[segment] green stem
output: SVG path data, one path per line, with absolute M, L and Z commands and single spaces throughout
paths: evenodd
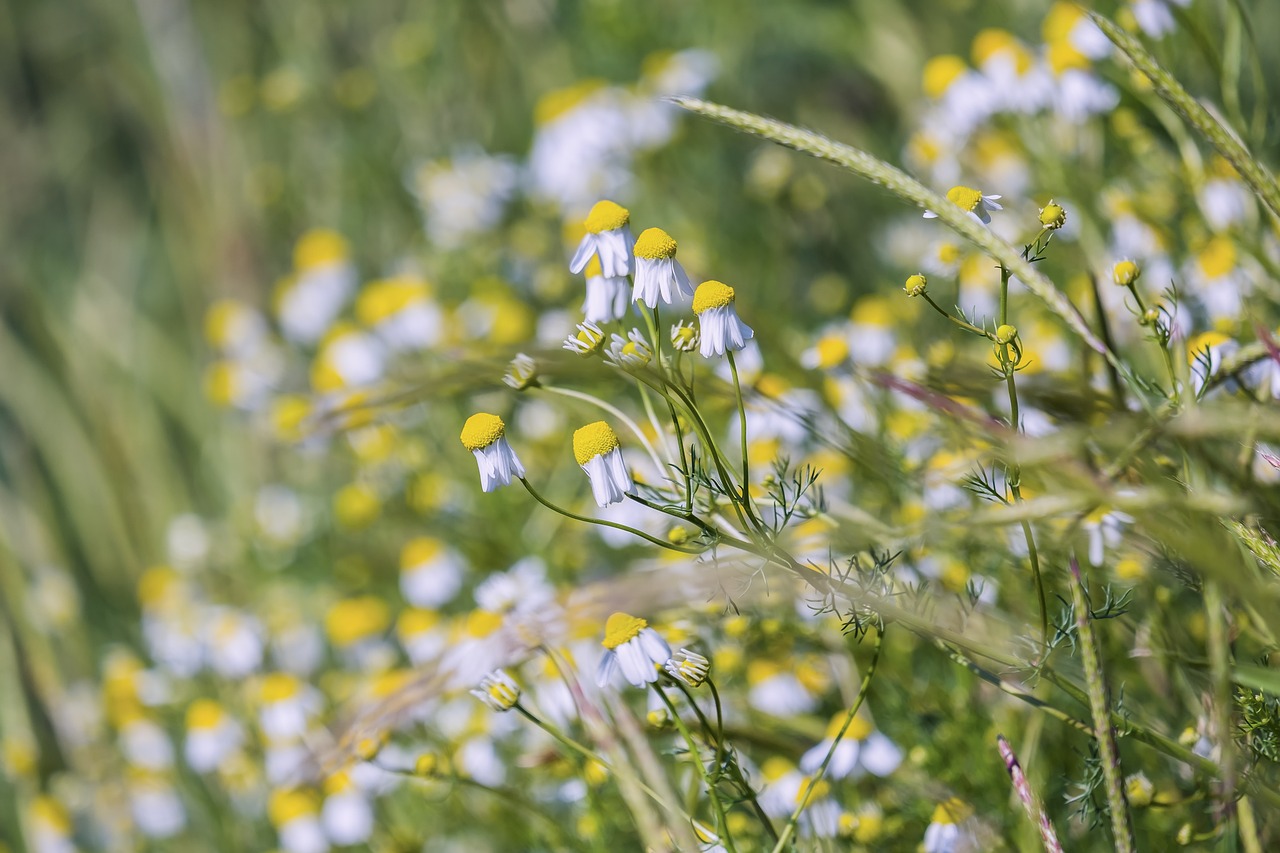
M 992 340 L 994 336 L 988 331 L 955 316 L 943 309 L 925 292 L 923 296 L 926 301 L 935 311 L 954 324 L 962 329 Z
M 736 848 L 731 837 L 724 807 L 716 787 L 708 776 L 697 742 L 680 716 L 674 704 L 659 684 L 654 684 L 653 687 L 667 708 L 675 725 L 686 741 L 690 756 L 694 763 L 699 777 L 706 788 L 718 823 L 718 832 L 728 851 L 736 853 Z
M 703 548 L 684 548 L 669 542 L 664 541 L 644 532 L 625 525 L 601 519 L 586 517 L 569 511 L 549 502 L 538 493 L 525 478 L 518 478 L 527 491 L 540 503 L 551 510 L 571 519 L 581 522 L 614 528 L 634 535 L 661 547 L 682 553 L 691 554 L 701 553 Z
M 750 479 L 748 455 L 747 422 L 743 397 L 736 362 L 732 351 L 726 353 L 731 370 L 740 421 L 740 435 L 742 462 L 742 497 L 750 513 Z
M 871 681 L 875 673 L 879 660 L 883 635 L 883 631 L 877 631 L 871 659 L 864 674 L 857 696 L 831 746 L 828 750 L 818 770 L 807 783 L 805 791 L 773 849 L 773 853 L 781 853 L 792 836 L 796 831 L 799 817 L 808 804 L 811 797 L 832 759 L 836 748 L 866 698 Z

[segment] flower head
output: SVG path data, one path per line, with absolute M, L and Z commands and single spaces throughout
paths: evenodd
M 709 659 L 687 649 L 682 648 L 673 655 L 664 665 L 666 672 L 672 677 L 694 688 L 701 686 L 707 679 L 710 667 Z
M 742 322 L 737 314 L 735 305 L 736 295 L 733 288 L 719 281 L 711 280 L 702 283 L 694 294 L 693 309 L 698 316 L 701 329 L 700 354 L 704 357 L 709 358 L 722 355 L 727 352 L 741 350 L 754 335 L 753 330 Z
M 477 688 L 471 689 L 470 693 L 494 711 L 503 712 L 509 711 L 519 702 L 521 691 L 518 685 L 505 670 L 499 668 L 492 671 L 482 678 Z
M 1124 260 L 1115 264 L 1112 271 L 1112 278 L 1114 283 L 1119 286 L 1128 287 L 1133 285 L 1141 275 L 1141 270 L 1138 264 L 1132 260 Z
M 904 284 L 904 291 L 908 297 L 917 297 L 923 295 L 927 292 L 927 277 L 920 273 L 911 275 L 907 278 Z
M 984 224 L 989 224 L 991 220 L 990 211 L 1004 209 L 997 202 L 1001 195 L 985 195 L 979 190 L 962 185 L 958 185 L 951 188 L 945 196 L 948 200 Z M 937 214 L 932 211 L 926 211 L 923 218 L 937 218 Z
M 518 353 L 509 364 L 508 369 L 503 378 L 504 383 L 516 390 L 524 390 L 529 387 L 537 385 L 537 364 L 533 358 L 523 353 Z
M 605 334 L 595 323 L 588 321 L 576 325 L 577 332 L 566 337 L 563 348 L 574 352 L 585 357 L 599 352 L 605 340 Z
M 597 673 L 597 681 L 601 687 L 608 686 L 619 670 L 627 681 L 639 688 L 657 680 L 658 667 L 671 657 L 669 646 L 656 631 L 649 627 L 645 619 L 621 612 L 615 612 L 606 621 L 604 638 L 602 644 L 606 650 L 600 661 Z
M 636 265 L 635 281 L 632 299 L 643 303 L 652 308 L 660 301 L 668 304 L 689 299 L 693 293 L 687 274 L 676 259 L 677 243 L 669 234 L 659 228 L 650 228 L 642 232 L 634 246 Z
M 597 421 L 576 430 L 573 436 L 573 448 L 576 461 L 589 476 L 594 498 L 601 508 L 623 500 L 627 492 L 633 488 L 633 483 L 622 456 L 619 440 L 612 428 L 605 421 Z
M 1060 229 L 1064 226 L 1066 219 L 1066 211 L 1062 206 L 1057 204 L 1051 199 L 1049 203 L 1039 210 L 1039 221 L 1045 229 L 1054 230 Z
M 671 327 L 670 337 L 673 347 L 680 352 L 690 352 L 698 349 L 700 342 L 700 333 L 696 325 L 691 323 L 685 324 L 683 320 Z
M 582 273 L 592 256 L 599 257 L 602 274 L 607 277 L 625 277 L 632 272 L 632 241 L 629 225 L 630 214 L 628 210 L 611 201 L 603 200 L 595 204 L 584 221 L 586 232 L 570 264 L 570 270 L 575 273 Z
M 486 413 L 477 413 L 468 418 L 461 432 L 460 439 L 465 448 L 472 452 L 478 463 L 483 492 L 489 492 L 500 486 L 509 485 L 512 477 L 523 478 L 525 470 L 505 438 L 505 424 L 499 416 Z
M 612 335 L 608 350 L 605 355 L 606 362 L 625 369 L 636 370 L 644 368 L 652 359 L 653 354 L 652 349 L 640 331 L 632 328 L 625 339 L 616 334 Z

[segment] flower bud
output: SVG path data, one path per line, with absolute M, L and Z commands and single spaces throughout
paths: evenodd
M 1062 228 L 1065 223 L 1066 217 L 1066 210 L 1062 207 L 1051 200 L 1045 207 L 1040 209 L 1039 216 L 1039 220 L 1044 229 L 1055 230 Z
M 927 278 L 922 274 L 918 273 L 910 276 L 906 279 L 904 286 L 904 291 L 908 297 L 917 297 L 926 293 L 927 289 Z
M 1137 263 L 1131 260 L 1125 260 L 1117 263 L 1113 268 L 1112 275 L 1114 283 L 1119 286 L 1132 286 L 1140 276 L 1141 272 L 1140 268 Z
M 1152 802 L 1154 795 L 1154 786 L 1144 773 L 1140 772 L 1129 776 L 1125 779 L 1126 797 L 1131 806 L 1138 808 L 1144 808 Z
M 995 340 L 997 344 L 1009 344 L 1016 338 L 1018 333 L 1016 327 L 1008 324 L 1003 324 L 996 329 L 995 336 Z

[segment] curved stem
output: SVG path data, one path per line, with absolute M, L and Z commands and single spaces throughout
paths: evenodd
M 781 853 L 791 837 L 796 831 L 799 818 L 815 791 L 834 755 L 835 749 L 851 724 L 867 695 L 871 681 L 876 671 L 881 651 L 883 632 L 877 631 L 871 660 L 864 675 L 856 698 L 848 713 L 840 730 L 835 737 L 818 770 L 806 784 L 806 789 L 773 849 L 773 853 Z
M 993 335 L 988 331 L 955 316 L 943 309 L 926 293 L 921 294 L 929 305 L 937 312 L 954 324 L 963 329 L 989 339 L 993 339 Z
M 725 352 L 731 369 L 740 423 L 740 436 L 742 463 L 742 493 L 744 501 L 750 513 L 749 492 L 751 483 L 748 456 L 747 425 L 744 402 L 735 358 L 732 351 Z
M 682 553 L 691 554 L 701 553 L 703 548 L 684 548 L 670 542 L 664 541 L 644 532 L 625 525 L 601 519 L 587 517 L 571 512 L 548 501 L 539 494 L 525 478 L 518 478 L 527 491 L 540 503 L 552 510 L 576 521 L 614 528 L 634 535 L 661 547 Z
M 667 708 L 675 725 L 685 740 L 690 756 L 694 763 L 699 777 L 706 788 L 717 820 L 719 836 L 730 853 L 737 853 L 730 833 L 726 813 L 718 792 L 708 775 L 696 741 L 680 716 L 676 707 L 659 684 L 654 683 L 653 687 Z
M 607 402 L 589 394 L 571 389 L 545 385 L 538 386 L 548 392 L 590 403 L 602 409 L 623 423 L 634 433 L 645 449 L 659 473 L 666 471 L 666 466 L 660 459 L 653 446 L 635 422 L 623 412 Z

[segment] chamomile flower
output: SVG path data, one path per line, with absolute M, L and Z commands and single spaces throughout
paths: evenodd
M 275 310 L 285 337 L 297 343 L 310 344 L 321 338 L 349 299 L 356 283 L 356 270 L 351 262 L 348 244 L 340 234 L 326 230 L 312 230 L 299 239 L 294 251 L 294 274 L 279 285 L 275 295 Z
M 331 848 L 319 818 L 315 796 L 306 790 L 282 790 L 273 793 L 268 802 L 267 810 L 269 819 L 279 834 L 280 847 L 287 853 L 324 853 Z
M 608 277 L 624 277 L 631 274 L 633 261 L 633 242 L 629 226 L 630 215 L 628 210 L 609 200 L 601 200 L 594 205 L 584 222 L 586 232 L 570 264 L 571 273 L 581 273 L 586 269 L 588 262 L 593 256 L 599 259 L 602 275 Z
M 259 724 L 264 735 L 270 740 L 285 741 L 303 735 L 314 718 L 319 714 L 323 701 L 321 694 L 314 688 L 285 673 L 273 673 L 264 677 L 258 687 L 262 706 L 259 713 Z
M 603 274 L 599 258 L 592 256 L 585 269 L 586 281 L 586 295 L 582 308 L 586 321 L 593 323 L 606 323 L 622 319 L 625 315 L 630 304 L 631 288 L 626 276 L 607 276 Z
M 626 339 L 616 334 L 611 335 L 609 346 L 605 353 L 605 361 L 617 367 L 630 370 L 640 370 L 649 364 L 653 356 L 652 348 L 639 330 L 633 329 L 628 332 Z
M 321 811 L 322 824 L 330 840 L 336 845 L 343 846 L 362 844 L 370 839 L 374 826 L 374 816 L 372 807 L 367 796 L 354 782 L 350 774 L 341 771 L 325 780 L 324 788 L 326 796 Z
M 198 699 L 188 707 L 186 715 L 187 736 L 184 745 L 184 755 L 189 766 L 198 773 L 207 773 L 216 769 L 237 750 L 243 738 L 242 727 L 216 702 L 209 699 Z
M 718 281 L 710 280 L 700 284 L 693 298 L 693 311 L 698 316 L 700 327 L 700 354 L 706 358 L 721 356 L 727 352 L 741 350 L 754 335 L 754 331 L 739 319 L 735 306 L 735 292 L 733 288 Z
M 869 720 L 861 716 L 855 716 L 838 742 L 834 740 L 844 726 L 846 714 L 842 712 L 832 718 L 824 738 L 801 757 L 799 768 L 806 773 L 816 773 L 834 744 L 834 751 L 826 774 L 833 779 L 842 779 L 860 770 L 866 770 L 878 776 L 887 776 L 898 767 L 902 759 L 902 752 L 888 737 L 877 731 Z
M 401 551 L 400 562 L 400 589 L 406 600 L 416 607 L 425 608 L 438 607 L 451 601 L 461 587 L 465 566 L 461 557 L 450 549 L 440 540 L 429 537 L 416 537 L 405 544 Z
M 471 416 L 464 425 L 460 438 L 463 445 L 472 452 L 478 463 L 483 492 L 491 492 L 497 487 L 509 485 L 512 477 L 523 478 L 525 470 L 505 438 L 505 424 L 499 416 L 486 413 L 478 413 Z
M 135 826 L 141 834 L 149 838 L 161 839 L 168 838 L 180 832 L 186 826 L 186 813 L 182 801 L 172 785 L 164 776 L 148 773 L 129 774 L 128 790 L 130 810 Z
M 694 688 L 701 686 L 707 680 L 710 667 L 710 661 L 701 655 L 686 649 L 682 648 L 663 664 L 666 672 L 672 677 Z
M 503 712 L 511 710 L 520 701 L 521 689 L 504 669 L 495 669 L 482 678 L 477 688 L 471 689 L 470 693 L 494 711 Z
M 51 797 L 42 795 L 34 798 L 29 806 L 26 830 L 30 847 L 36 853 L 74 853 L 77 849 L 72 838 L 72 826 L 70 818 L 61 804 Z
M 996 201 L 1003 196 L 997 195 L 985 195 L 979 190 L 962 185 L 958 185 L 951 188 L 946 195 L 947 200 L 959 207 L 983 224 L 990 224 L 991 220 L 990 211 L 1004 209 Z M 926 210 L 922 217 L 928 219 L 937 218 L 938 214 L 930 210 Z
M 626 493 L 633 488 L 633 482 L 622 455 L 618 437 L 611 427 L 603 421 L 597 421 L 575 431 L 573 437 L 573 448 L 576 461 L 589 476 L 594 498 L 601 508 L 624 500 Z
M 565 338 L 562 348 L 573 352 L 584 357 L 600 352 L 606 340 L 606 335 L 595 323 L 589 321 L 577 324 L 575 333 L 571 334 Z
M 615 612 L 606 621 L 604 638 L 602 644 L 606 650 L 600 659 L 597 671 L 597 682 L 602 687 L 610 686 L 619 671 L 633 686 L 641 688 L 657 680 L 659 667 L 671 657 L 670 649 L 665 640 L 653 629 L 649 627 L 645 619 L 621 612 Z
M 925 833 L 922 844 L 923 853 L 953 853 L 960 848 L 960 843 L 964 834 L 962 824 L 971 817 L 973 812 L 971 806 L 954 797 L 937 805 Z
M 635 264 L 635 281 L 632 299 L 653 308 L 660 302 L 668 304 L 687 302 L 694 294 L 688 278 L 681 264 L 676 260 L 677 242 L 666 232 L 657 228 L 650 228 L 641 233 L 634 246 Z
M 683 320 L 671 327 L 670 339 L 675 350 L 679 352 L 691 352 L 698 349 L 700 345 L 700 333 L 698 327 L 692 323 L 686 324 Z

